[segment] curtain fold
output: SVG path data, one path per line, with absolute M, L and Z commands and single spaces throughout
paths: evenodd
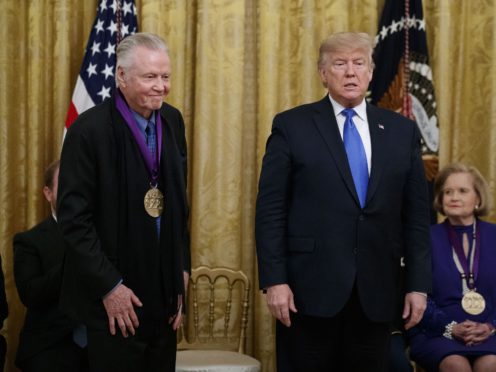
M 182 111 L 186 121 L 189 158 L 188 192 L 191 208 L 191 244 L 193 265 L 225 266 L 245 271 L 253 284 L 247 345 L 247 351 L 262 362 L 264 372 L 275 371 L 274 323 L 266 308 L 264 297 L 258 290 L 254 236 L 255 201 L 261 161 L 274 114 L 294 106 L 322 98 L 326 93 L 318 76 L 316 64 L 320 42 L 333 31 L 360 30 L 375 35 L 384 0 L 136 0 L 140 30 L 160 34 L 170 47 L 173 68 L 171 93 L 167 101 Z M 0 206 L 3 212 L 0 222 L 0 252 L 2 256 L 10 313 L 2 331 L 8 342 L 8 359 L 5 371 L 17 371 L 12 365 L 25 310 L 18 298 L 12 274 L 12 238 L 15 233 L 30 228 L 50 212 L 41 193 L 44 168 L 60 154 L 65 117 L 95 14 L 98 0 L 0 0 L 0 159 Z M 436 92 L 441 135 L 440 148 L 440 166 L 455 160 L 475 164 L 489 181 L 492 196 L 496 198 L 496 46 L 495 1 L 481 0 L 460 3 L 447 0 L 423 0 L 431 64 Z M 496 222 L 496 208 L 488 219 Z

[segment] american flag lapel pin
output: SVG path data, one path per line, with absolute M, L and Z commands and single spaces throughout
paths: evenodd
M 384 130 L 384 126 L 383 125 L 379 123 L 378 126 L 380 129 Z

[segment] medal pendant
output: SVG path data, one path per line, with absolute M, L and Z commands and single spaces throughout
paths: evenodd
M 478 315 L 482 313 L 486 307 L 485 300 L 483 296 L 477 292 L 473 290 L 468 290 L 463 296 L 461 301 L 462 309 L 469 314 L 474 315 Z
M 157 187 L 153 187 L 146 192 L 144 199 L 144 207 L 147 213 L 152 217 L 158 217 L 162 214 L 164 207 L 164 197 L 161 191 Z

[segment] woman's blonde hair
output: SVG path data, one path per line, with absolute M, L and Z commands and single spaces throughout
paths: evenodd
M 473 183 L 473 186 L 479 198 L 480 202 L 478 206 L 474 211 L 474 216 L 482 216 L 487 215 L 491 207 L 491 199 L 488 190 L 488 186 L 486 181 L 478 170 L 477 168 L 460 163 L 454 163 L 447 165 L 440 170 L 435 180 L 434 187 L 434 209 L 445 216 L 443 208 L 443 190 L 447 179 L 450 175 L 458 173 L 466 173 L 471 175 Z

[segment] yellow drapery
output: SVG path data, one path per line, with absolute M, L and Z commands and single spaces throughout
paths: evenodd
M 158 33 L 169 43 L 173 68 L 173 86 L 167 101 L 181 109 L 185 116 L 189 151 L 189 187 L 193 265 L 219 265 L 245 270 L 256 288 L 257 284 L 253 229 L 254 207 L 258 174 L 272 118 L 276 113 L 295 105 L 320 99 L 325 93 L 318 79 L 316 64 L 319 42 L 333 31 L 360 30 L 375 34 L 384 0 L 136 0 L 140 30 Z M 0 251 L 3 261 L 10 314 L 2 332 L 7 337 L 9 350 L 6 371 L 16 371 L 12 363 L 25 310 L 19 301 L 12 276 L 12 237 L 14 233 L 29 228 L 46 216 L 48 209 L 41 193 L 43 168 L 59 155 L 65 116 L 95 14 L 97 0 L 0 0 L 0 177 Z M 423 0 L 431 62 L 436 90 L 441 136 L 440 165 L 457 160 L 476 165 L 489 181 L 492 195 L 496 197 L 496 42 L 496 3 L 491 0 L 460 1 L 440 0 Z M 266 309 L 264 297 L 254 290 L 248 334 L 248 351 L 262 361 L 264 372 L 274 371 L 273 322 Z M 496 220 L 494 208 L 490 220 Z

